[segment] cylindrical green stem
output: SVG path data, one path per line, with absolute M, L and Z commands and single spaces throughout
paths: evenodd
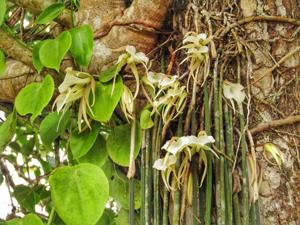
M 151 204 L 152 200 L 151 189 L 152 182 L 151 171 L 151 145 L 150 134 L 150 130 L 146 130 L 145 133 L 145 145 L 146 143 L 145 150 L 145 213 L 144 211 L 145 217 L 145 225 L 150 225 L 151 223 Z
M 206 188 L 205 207 L 205 225 L 211 225 L 211 220 L 212 212 L 211 214 L 212 208 L 212 187 L 212 157 L 210 152 L 207 152 L 207 170 L 206 181 L 206 185 L 205 190 Z M 211 117 L 210 110 L 209 97 L 208 82 L 206 81 L 204 85 L 204 108 L 205 126 L 205 130 L 208 136 L 211 134 Z
M 160 189 L 159 182 L 159 174 L 157 170 L 153 170 L 153 225 L 158 225 L 160 224 L 161 216 L 160 217 L 161 210 L 160 212 L 161 206 L 160 202 L 159 187 Z M 155 116 L 155 122 L 154 120 L 155 125 L 153 130 L 152 139 L 152 159 L 154 162 L 157 158 L 158 159 L 160 147 L 161 143 L 160 144 L 161 136 L 162 122 L 158 115 Z
M 175 225 L 179 225 L 180 223 L 180 205 L 181 193 L 179 189 L 178 191 L 178 188 L 173 186 L 172 184 L 173 188 L 176 188 L 174 192 L 173 193 L 174 198 L 173 201 L 174 202 L 173 211 L 172 224 Z M 175 134 L 179 137 L 182 136 L 183 131 L 182 130 L 183 126 L 182 125 L 182 117 L 181 115 L 178 121 L 177 133 Z M 180 166 L 181 159 L 179 158 L 176 163 L 176 170 L 177 172 Z M 172 182 L 175 183 L 174 179 Z
M 164 193 L 163 202 L 163 218 L 162 223 L 163 225 L 167 225 L 169 224 L 168 220 L 169 206 L 169 192 L 165 186 L 164 185 L 164 190 L 163 195 Z
M 215 137 L 215 143 L 218 150 L 222 151 L 221 147 L 222 148 L 223 147 L 221 141 L 221 120 L 222 114 L 220 113 L 222 109 L 221 105 L 222 99 L 220 99 L 221 95 L 219 86 L 218 71 L 218 56 L 215 61 L 213 77 L 213 91 L 214 101 L 213 99 L 214 105 L 214 115 Z M 225 223 L 225 207 L 223 203 L 224 196 L 223 195 L 224 178 L 223 169 L 224 164 L 224 160 L 221 156 L 220 159 L 215 161 L 215 174 L 216 192 L 216 196 L 217 218 L 217 224 L 220 225 L 224 225 Z
M 129 221 L 129 225 L 133 225 L 135 224 L 135 220 L 134 218 L 135 214 L 134 201 L 134 178 L 133 180 L 135 173 L 135 167 L 134 154 L 135 148 L 136 130 L 136 122 L 135 117 L 132 121 L 131 126 L 131 131 L 130 150 L 130 157 L 129 168 L 127 176 L 129 180 Z
M 146 145 L 146 131 L 143 131 L 142 147 L 141 162 L 141 169 L 140 167 L 141 173 L 141 191 L 140 193 L 141 197 L 141 201 L 140 218 L 141 224 L 145 225 L 145 216 L 146 198 L 146 191 L 145 193 L 146 185 L 146 176 L 145 172 L 146 168 Z
M 135 220 L 134 215 L 135 217 L 134 201 L 134 180 L 132 177 L 129 181 L 129 198 L 130 196 L 129 203 L 129 225 L 135 225 Z
M 227 220 L 227 224 L 233 224 L 233 211 L 232 190 L 232 175 L 231 170 L 232 172 L 232 167 L 231 163 L 227 159 L 225 162 L 225 189 L 226 201 L 227 217 L 226 215 Z M 232 115 L 232 111 L 230 110 L 229 109 L 227 104 L 225 102 L 224 109 L 225 118 L 226 138 L 226 153 L 229 158 L 233 160 L 234 155 L 233 142 L 233 134 Z
M 247 162 L 247 155 L 248 149 L 245 134 L 245 122 L 243 110 L 242 106 L 240 104 L 239 109 L 239 113 L 240 111 L 239 117 L 240 121 L 241 139 L 242 167 L 242 213 L 243 217 L 242 224 L 245 225 L 249 225 L 249 192 L 248 187 L 249 189 L 248 182 Z
M 238 193 L 234 193 L 233 196 L 234 212 L 234 217 L 235 225 L 241 225 L 240 210 L 239 200 Z
M 52 207 L 49 217 L 47 224 L 47 225 L 51 225 L 53 221 L 55 214 L 55 207 Z

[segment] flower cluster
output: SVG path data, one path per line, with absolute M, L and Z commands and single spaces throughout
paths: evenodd
M 148 58 L 144 53 L 140 52 L 136 52 L 136 50 L 134 46 L 127 46 L 126 49 L 126 53 L 120 55 L 117 61 L 116 66 L 117 66 L 116 73 L 120 71 L 123 66 L 128 66 L 130 69 L 135 78 L 136 82 L 136 90 L 134 96 L 132 94 L 130 89 L 125 85 L 124 84 L 123 91 L 123 92 L 120 105 L 123 112 L 127 120 L 132 119 L 133 119 L 134 107 L 134 100 L 137 96 L 139 91 L 140 82 L 139 73 L 137 67 L 138 64 L 142 64 L 144 67 L 147 74 L 148 68 L 148 64 L 149 60 Z
M 188 60 L 190 61 L 190 65 L 189 70 L 190 68 L 190 73 L 193 74 L 194 73 L 196 69 L 200 67 L 203 61 L 206 61 L 209 57 L 209 50 L 208 46 L 207 46 L 211 39 L 212 38 L 208 37 L 205 33 L 196 34 L 198 33 L 193 32 L 189 32 L 184 38 L 183 43 L 184 45 L 178 50 L 182 49 L 186 49 L 187 51 L 186 52 L 187 56 L 182 62 L 182 63 Z
M 192 156 L 198 153 L 200 158 L 204 163 L 205 167 L 203 176 L 201 181 L 201 185 L 205 177 L 206 173 L 207 162 L 207 158 L 204 150 L 210 151 L 215 154 L 215 152 L 206 144 L 214 143 L 215 139 L 211 136 L 207 136 L 205 132 L 200 132 L 198 136 L 192 136 L 174 137 L 170 140 L 166 142 L 162 148 L 164 150 L 167 152 L 164 158 L 158 159 L 154 163 L 153 168 L 161 171 L 163 181 L 166 186 L 169 190 L 174 188 L 174 186 L 171 187 L 170 182 L 170 177 L 172 173 L 178 187 L 184 182 L 183 181 L 184 175 L 188 170 L 190 161 L 192 160 Z M 182 158 L 181 164 L 177 173 L 175 167 L 177 159 L 181 156 Z
M 152 113 L 157 112 L 161 112 L 162 118 L 164 123 L 167 123 L 172 120 L 176 118 L 183 110 L 186 104 L 187 94 L 185 86 L 181 86 L 178 76 L 170 76 L 160 73 L 149 72 L 146 76 L 143 77 L 143 83 L 147 86 L 149 91 L 151 95 L 151 104 L 153 109 Z
M 87 109 L 92 113 L 91 107 L 95 101 L 95 81 L 92 75 L 83 72 L 75 71 L 71 68 L 67 68 L 65 77 L 63 82 L 58 88 L 60 94 L 56 99 L 54 103 L 56 106 L 58 112 L 63 111 L 63 115 L 71 106 L 75 101 L 80 100 L 78 115 L 78 128 L 80 132 L 81 130 L 82 118 L 87 126 L 91 128 L 87 114 Z M 90 106 L 89 97 L 91 92 L 92 94 L 92 102 Z

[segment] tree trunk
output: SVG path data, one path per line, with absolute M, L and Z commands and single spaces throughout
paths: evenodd
M 220 58 L 220 67 L 224 64 L 224 78 L 236 82 L 238 73 L 240 68 L 242 82 L 247 89 L 250 98 L 245 106 L 247 118 L 247 126 L 249 130 L 262 123 L 269 122 L 267 130 L 259 130 L 253 133 L 253 137 L 261 180 L 259 192 L 260 196 L 259 200 L 261 224 L 270 225 L 282 224 L 295 225 L 300 221 L 300 128 L 299 119 L 288 125 L 284 123 L 275 127 L 272 121 L 300 115 L 300 50 L 299 46 L 300 4 L 298 0 L 239 0 L 192 0 L 186 1 L 174 0 L 172 6 L 169 0 L 135 0 L 130 7 L 126 8 L 124 2 L 120 0 L 111 1 L 81 0 L 81 10 L 74 16 L 79 25 L 87 23 L 92 25 L 96 37 L 94 53 L 89 72 L 97 73 L 117 59 L 123 47 L 129 44 L 137 47 L 140 51 L 149 52 L 158 45 L 156 41 L 165 17 L 168 9 L 168 19 L 162 29 L 176 31 L 171 37 L 179 41 L 189 31 L 203 32 L 215 36 L 210 44 L 211 56 L 211 68 L 217 53 Z M 0 102 L 12 102 L 20 89 L 28 83 L 41 78 L 34 73 L 31 63 L 31 51 L 6 36 L 0 29 L 0 46 L 11 59 L 8 62 L 6 73 L 0 80 Z M 285 158 L 284 165 L 281 169 L 267 162 L 262 153 L 262 145 L 268 142 L 276 144 L 284 154 Z M 40 12 L 44 6 L 35 6 L 31 4 L 23 4 L 28 1 L 12 1 L 35 12 Z M 178 66 L 171 72 L 183 74 L 185 69 Z M 174 65 L 179 65 L 182 58 L 178 54 Z

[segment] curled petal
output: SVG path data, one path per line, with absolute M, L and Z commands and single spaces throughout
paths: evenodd
M 164 171 L 168 168 L 167 167 L 164 162 L 164 159 L 157 159 L 154 163 L 153 168 L 159 170 Z
M 136 48 L 133 46 L 129 45 L 127 46 L 126 47 L 126 52 L 130 54 L 131 55 L 135 55 L 136 53 Z

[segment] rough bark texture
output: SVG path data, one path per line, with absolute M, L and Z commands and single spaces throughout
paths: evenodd
M 251 114 L 249 120 L 249 128 L 254 128 L 258 123 L 281 119 L 286 117 L 300 114 L 300 85 L 299 81 L 300 57 L 299 52 L 293 55 L 275 70 L 269 71 L 280 59 L 300 44 L 297 35 L 299 29 L 292 24 L 261 21 L 257 21 L 237 27 L 222 39 L 215 41 L 239 43 L 248 48 L 251 62 L 250 74 L 254 80 L 263 74 L 267 74 L 263 79 L 252 86 Z M 136 46 L 139 51 L 148 52 L 155 46 L 157 35 L 156 31 L 160 28 L 167 10 L 170 5 L 171 0 L 135 0 L 130 7 L 126 8 L 122 0 L 81 0 L 81 10 L 75 14 L 77 24 L 88 23 L 92 25 L 96 36 L 94 54 L 89 71 L 95 73 L 114 61 L 121 52 L 123 47 L 129 44 Z M 260 201 L 261 224 L 268 225 L 297 225 L 300 220 L 300 171 L 300 127 L 299 123 L 256 134 L 254 138 L 257 154 L 257 161 L 259 162 L 263 179 L 260 189 L 261 196 Z M 208 32 L 218 30 L 216 26 L 221 21 L 228 25 L 246 17 L 259 15 L 263 16 L 268 15 L 300 19 L 299 0 L 241 0 L 215 1 L 209 0 L 203 1 L 174 1 L 174 7 L 173 29 L 183 34 L 189 31 Z M 12 102 L 19 89 L 27 83 L 36 79 L 29 67 L 17 61 L 9 61 L 5 76 L 0 79 L 0 101 Z M 7 55 L 30 66 L 31 53 L 5 34 L 0 31 L 0 48 L 4 49 Z M 275 166 L 268 164 L 261 154 L 261 145 L 267 142 L 271 142 L 278 145 L 285 155 L 285 162 L 282 171 Z M 41 1 L 14 0 L 12 1 L 37 13 L 53 0 Z M 246 58 L 242 58 L 242 67 L 243 81 L 246 81 L 247 69 Z M 235 77 L 237 63 L 227 64 L 230 72 Z M 10 78 L 21 75 L 17 78 Z M 226 54 L 231 54 L 229 50 Z M 11 40 L 12 44 L 8 44 Z
M 129 8 L 125 8 L 125 3 L 121 0 L 82 0 L 80 10 L 75 15 L 75 22 L 79 25 L 88 23 L 92 26 L 95 34 L 94 49 L 93 57 L 88 71 L 91 73 L 97 73 L 106 66 L 108 66 L 117 59 L 118 56 L 123 52 L 126 45 L 133 45 L 140 51 L 147 53 L 155 46 L 157 35 L 156 31 L 161 27 L 169 5 L 172 0 L 157 0 L 149 1 L 137 0 L 133 2 Z M 0 48 L 3 48 L 7 55 L 28 65 L 32 65 L 30 51 L 26 49 L 7 34 L 0 30 Z M 52 3 L 52 0 L 46 1 L 35 1 L 19 0 L 17 1 L 11 1 L 19 5 L 28 9 L 35 13 L 39 13 L 43 8 Z M 13 83 L 13 81 L 7 82 L 7 80 L 0 80 L 0 85 L 4 87 Z M 7 101 L 7 97 L 0 93 L 0 101 Z M 9 95 L 18 94 L 14 92 Z M 4 77 L 8 77 L 7 73 Z
M 292 180 L 296 178 L 299 170 L 299 147 L 300 141 L 299 136 L 294 136 L 300 133 L 300 126 L 296 124 L 291 126 L 286 126 L 283 128 L 273 129 L 273 132 L 262 132 L 256 136 L 257 145 L 270 142 L 278 145 L 285 155 L 285 162 L 282 170 L 267 163 L 260 153 L 261 148 L 257 147 L 259 162 L 262 169 L 262 175 L 263 179 L 261 187 L 261 196 L 260 200 L 261 206 L 262 224 L 270 225 L 273 224 L 281 224 L 296 225 L 300 220 L 299 194 L 296 186 L 292 184 Z M 250 123 L 253 127 L 255 123 L 273 120 L 293 115 L 299 115 L 299 75 L 300 56 L 298 52 L 285 61 L 276 71 L 271 72 L 260 82 L 256 84 L 256 88 L 252 88 L 253 94 L 263 102 L 267 101 L 269 104 L 263 104 L 258 100 L 252 109 L 258 113 L 253 115 Z M 247 25 L 247 31 L 251 38 L 259 40 L 259 46 L 256 42 L 248 43 L 254 55 L 255 62 L 253 68 L 253 78 L 266 73 L 276 62 L 299 45 L 299 39 L 293 35 L 297 28 L 290 24 L 274 23 L 262 22 L 264 23 L 252 23 Z M 296 0 L 286 1 L 282 0 L 270 1 L 265 2 L 253 0 L 248 1 L 242 0 L 241 5 L 242 11 L 244 16 L 261 15 L 270 15 L 294 18 L 299 19 L 299 7 Z

